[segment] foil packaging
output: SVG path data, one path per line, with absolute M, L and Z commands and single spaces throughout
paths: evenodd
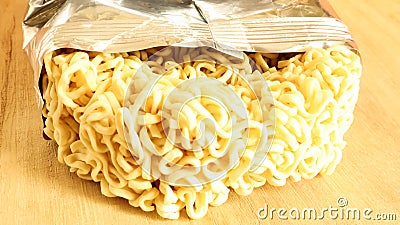
M 38 83 L 45 53 L 62 48 L 71 48 L 90 51 L 107 52 L 127 52 L 162 46 L 200 47 L 205 46 L 214 48 L 222 52 L 240 57 L 240 52 L 265 52 L 270 53 L 301 52 L 311 47 L 328 47 L 334 45 L 344 45 L 356 51 L 356 46 L 346 25 L 338 19 L 336 14 L 326 0 L 260 0 L 250 1 L 228 0 L 79 0 L 30 0 L 29 7 L 23 24 L 24 38 L 23 47 L 27 54 L 33 68 L 39 106 L 41 109 L 43 104 Z

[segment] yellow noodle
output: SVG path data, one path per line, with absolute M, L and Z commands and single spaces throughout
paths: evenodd
M 58 143 L 58 160 L 70 166 L 70 171 L 85 179 L 100 182 L 101 192 L 106 196 L 113 197 L 117 196 L 127 199 L 131 205 L 146 211 L 156 210 L 161 217 L 177 220 L 183 207 L 190 218 L 201 218 L 207 213 L 209 205 L 215 206 L 223 204 L 227 199 L 230 188 L 241 195 L 250 194 L 254 188 L 262 186 L 266 183 L 279 186 L 284 185 L 288 178 L 298 182 L 301 178 L 310 179 L 319 174 L 331 174 L 341 159 L 345 143 L 343 137 L 353 121 L 353 111 L 358 95 L 361 66 L 359 57 L 347 48 L 339 46 L 326 49 L 311 49 L 287 59 L 281 59 L 280 54 L 257 53 L 245 55 L 243 61 L 206 49 L 196 50 L 168 48 L 158 53 L 156 48 L 128 53 L 103 53 L 76 51 L 66 53 L 61 51 L 48 53 L 44 56 L 43 89 L 45 126 L 44 133 Z M 209 89 L 209 83 L 199 81 L 188 90 L 176 90 L 185 81 L 207 77 L 222 83 L 236 94 L 245 109 L 236 104 L 232 96 L 225 88 Z M 262 74 L 251 69 L 250 58 L 261 68 Z M 215 132 L 206 129 L 206 120 L 210 120 L 215 127 Z M 162 123 L 164 118 L 170 121 L 167 134 Z M 201 97 L 203 93 L 221 98 L 217 100 Z M 143 62 L 153 55 L 155 60 L 144 66 Z M 187 97 L 188 101 L 183 106 L 174 104 Z M 167 96 L 176 91 L 180 92 L 175 99 Z M 265 78 L 265 82 L 257 81 L 256 76 Z M 190 186 L 179 186 L 183 181 Z M 190 170 L 182 171 L 183 165 Z M 170 118 L 179 118 L 176 122 Z

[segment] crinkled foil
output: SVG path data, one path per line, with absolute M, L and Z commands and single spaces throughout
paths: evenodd
M 42 107 L 42 100 L 38 85 L 44 54 L 50 51 L 62 48 L 71 48 L 91 51 L 108 52 L 122 52 L 139 50 L 159 46 L 178 46 L 193 47 L 208 46 L 229 54 L 236 55 L 241 51 L 278 53 L 283 52 L 300 52 L 312 47 L 326 47 L 334 45 L 344 45 L 356 50 L 356 46 L 346 25 L 341 22 L 326 0 L 259 0 L 251 1 L 229 0 L 77 0 L 30 0 L 28 11 L 23 23 L 24 37 L 24 48 L 34 69 L 35 85 L 38 95 L 39 106 Z

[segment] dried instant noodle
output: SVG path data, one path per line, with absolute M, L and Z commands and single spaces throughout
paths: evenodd
M 143 73 L 163 73 L 159 89 L 155 88 L 144 101 L 152 101 L 143 108 L 146 113 L 132 118 L 124 116 L 133 114 L 124 105 L 125 96 L 135 73 L 142 68 L 144 62 L 159 49 L 149 49 L 135 52 L 111 54 L 73 50 L 56 50 L 45 55 L 42 77 L 43 96 L 45 101 L 43 112 L 45 119 L 45 134 L 58 143 L 58 160 L 70 166 L 70 171 L 85 179 L 101 183 L 101 193 L 109 197 L 119 196 L 128 200 L 130 205 L 149 211 L 156 210 L 161 217 L 177 219 L 183 207 L 190 218 L 201 218 L 207 213 L 208 207 L 220 205 L 227 200 L 230 188 L 241 195 L 250 194 L 254 188 L 267 184 L 283 186 L 288 178 L 298 181 L 302 178 L 310 179 L 319 174 L 331 174 L 340 160 L 345 143 L 343 136 L 353 121 L 353 111 L 358 95 L 361 66 L 359 56 L 345 47 L 332 47 L 325 49 L 312 48 L 304 53 L 292 54 L 275 54 L 253 53 L 244 54 L 244 62 L 236 64 L 224 55 L 219 56 L 207 51 L 201 52 L 203 59 L 218 58 L 232 67 L 193 60 L 176 67 L 167 54 L 157 60 L 165 62 L 164 67 L 150 66 L 152 70 Z M 139 152 L 140 144 L 139 139 L 126 141 L 125 132 L 130 119 L 143 116 L 148 133 L 136 138 L 148 137 L 162 154 L 172 162 L 197 166 L 207 161 L 207 157 L 215 159 L 219 157 L 218 147 L 212 148 L 205 152 L 193 153 L 184 152 L 165 141 L 165 136 L 161 131 L 159 112 L 168 92 L 185 80 L 199 77 L 212 77 L 229 85 L 240 97 L 247 110 L 251 127 L 245 153 L 240 158 L 238 163 L 222 179 L 196 186 L 174 186 L 165 181 L 156 179 L 148 174 L 138 162 L 146 156 L 144 151 Z M 269 96 L 261 90 L 261 104 L 272 104 L 275 112 L 267 111 L 263 118 L 259 108 L 254 106 L 257 98 L 234 73 L 253 73 L 250 58 L 259 66 L 269 88 Z M 211 115 L 219 126 L 217 146 L 223 146 L 225 134 L 231 132 L 230 117 L 224 116 L 224 110 L 211 101 L 200 99 L 195 104 L 201 103 L 209 111 L 218 112 Z M 255 149 L 263 132 L 264 127 L 270 136 L 270 148 L 260 166 L 251 171 L 251 162 L 256 158 Z M 183 136 L 193 138 L 198 134 L 196 124 L 190 122 L 189 115 L 207 113 L 193 105 L 185 110 L 187 119 L 180 124 Z M 131 99 L 133 105 L 138 99 L 137 95 Z M 267 122 L 275 118 L 274 124 Z M 133 145 L 133 153 L 129 147 Z

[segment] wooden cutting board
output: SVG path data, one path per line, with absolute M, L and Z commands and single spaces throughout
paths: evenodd
M 117 198 L 108 198 L 101 195 L 98 183 L 80 180 L 76 175 L 69 173 L 68 168 L 57 161 L 55 143 L 42 140 L 40 111 L 37 107 L 33 85 L 32 70 L 21 48 L 22 42 L 21 24 L 28 1 L 1 0 L 0 5 L 0 82 L 1 97 L 0 112 L 0 224 L 8 225 L 19 224 L 185 224 L 272 224 L 281 222 L 276 213 L 273 219 L 269 218 L 262 220 L 257 217 L 257 211 L 262 207 L 292 209 L 314 208 L 318 210 L 329 207 L 338 207 L 337 201 L 340 196 L 347 199 L 349 207 L 362 210 L 369 207 L 372 211 L 370 217 L 375 217 L 379 213 L 397 213 L 397 220 L 390 223 L 397 224 L 400 220 L 400 67 L 400 1 L 396 0 L 331 0 L 332 5 L 350 29 L 359 46 L 363 57 L 364 69 L 359 100 L 356 107 L 354 124 L 346 135 L 348 144 L 343 153 L 343 159 L 333 176 L 321 177 L 296 183 L 290 182 L 285 187 L 273 187 L 268 185 L 257 189 L 249 196 L 244 197 L 231 193 L 228 201 L 220 207 L 211 207 L 206 217 L 200 220 L 190 220 L 184 213 L 178 221 L 164 220 L 154 212 L 146 213 L 128 205 L 127 201 Z M 324 220 L 287 220 L 291 224 L 307 223 L 334 224 L 341 222 L 351 224 L 375 224 L 377 220 L 332 220 L 327 213 Z

